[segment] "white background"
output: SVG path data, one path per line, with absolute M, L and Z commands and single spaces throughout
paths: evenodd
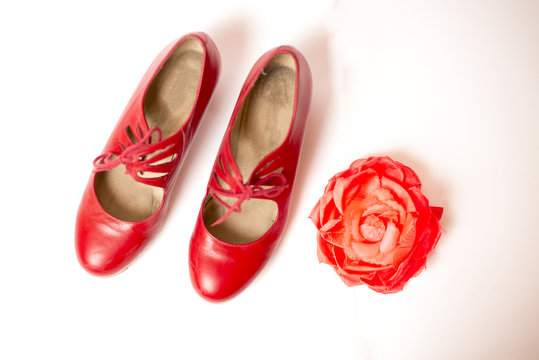
M 539 357 L 539 239 L 537 231 L 539 204 L 539 2 L 535 1 L 236 1 L 153 1 L 149 2 L 1 0 L 0 5 L 0 185 L 0 359 L 208 359 L 530 359 Z M 313 69 L 314 94 L 289 225 L 282 241 L 270 263 L 246 291 L 227 303 L 211 304 L 199 298 L 190 285 L 187 262 L 189 238 L 219 144 L 246 73 L 262 53 L 281 44 L 292 44 L 303 52 Z M 222 54 L 222 73 L 215 96 L 182 169 L 166 225 L 143 256 L 122 274 L 105 279 L 88 276 L 76 262 L 73 237 L 76 212 L 95 157 L 99 154 L 138 81 L 158 52 L 171 40 L 198 29 L 213 37 Z M 446 230 L 421 276 L 412 279 L 401 293 L 383 296 L 365 287 L 346 288 L 329 266 L 317 263 L 314 227 L 307 217 L 329 178 L 357 158 L 387 154 L 417 170 L 431 203 L 446 208 L 442 223 Z

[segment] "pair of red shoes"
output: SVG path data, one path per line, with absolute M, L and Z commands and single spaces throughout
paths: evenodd
M 240 292 L 266 263 L 284 230 L 311 98 L 311 73 L 305 58 L 293 47 L 281 46 L 266 53 L 255 63 L 242 88 L 218 153 L 190 243 L 189 262 L 193 286 L 200 295 L 209 300 L 224 300 Z M 77 215 L 75 241 L 79 263 L 93 275 L 112 275 L 124 270 L 158 232 L 164 220 L 172 188 L 177 178 L 180 165 L 213 93 L 220 70 L 220 55 L 214 42 L 205 33 L 191 33 L 168 45 L 156 58 L 142 79 L 115 128 L 102 154 L 94 160 L 94 169 L 84 193 Z

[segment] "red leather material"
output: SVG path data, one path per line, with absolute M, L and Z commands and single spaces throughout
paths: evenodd
M 312 84 L 310 69 L 305 59 L 299 51 L 289 46 L 281 46 L 267 52 L 257 61 L 248 75 L 240 94 L 214 164 L 205 199 L 210 194 L 218 201 L 217 197 L 225 191 L 220 187 L 216 178 L 219 177 L 227 183 L 231 191 L 237 191 L 239 201 L 252 197 L 274 200 L 278 206 L 278 213 L 276 221 L 263 236 L 256 241 L 241 245 L 224 242 L 211 234 L 204 223 L 203 216 L 204 200 L 200 210 L 190 244 L 189 261 L 191 280 L 196 291 L 204 298 L 211 301 L 219 301 L 229 299 L 244 289 L 269 260 L 284 230 L 288 217 L 291 191 L 293 186 L 311 100 Z M 289 53 L 296 60 L 296 87 L 292 123 L 288 134 L 282 145 L 263 159 L 253 172 L 249 179 L 242 179 L 232 157 L 230 148 L 231 134 L 235 121 L 243 103 L 265 66 L 274 56 L 281 53 Z M 269 185 L 272 172 L 281 167 L 286 183 L 274 176 L 276 191 L 261 191 L 260 184 Z M 228 207 L 234 211 L 241 211 L 241 205 Z
M 162 225 L 169 203 L 169 194 L 177 178 L 179 168 L 212 95 L 217 81 L 220 69 L 220 55 L 214 43 L 209 36 L 203 33 L 191 33 L 169 44 L 152 63 L 140 82 L 113 131 L 100 157 L 94 163 L 95 167 L 90 177 L 82 198 L 76 220 L 75 239 L 76 254 L 82 267 L 94 275 L 112 275 L 125 269 L 133 259 L 137 257 L 159 230 Z M 142 136 L 153 130 L 148 128 L 143 108 L 145 95 L 152 81 L 168 58 L 181 43 L 188 38 L 198 40 L 204 48 L 203 66 L 194 106 L 188 119 L 180 130 L 160 142 L 153 144 L 141 144 L 150 148 L 142 150 L 149 152 L 153 151 L 152 147 L 165 146 L 168 155 L 172 148 L 176 153 L 174 160 L 165 166 L 161 165 L 156 172 L 163 172 L 164 176 L 153 179 L 137 178 L 134 174 L 138 172 L 136 166 L 150 166 L 151 164 L 125 164 L 128 170 L 130 165 L 135 167 L 131 174 L 135 180 L 163 188 L 163 199 L 159 208 L 149 217 L 141 221 L 131 222 L 118 219 L 107 213 L 102 207 L 97 198 L 94 185 L 97 172 L 108 168 L 107 161 L 114 155 L 122 154 L 126 148 L 133 149 L 132 141 L 126 131 L 127 127 L 131 128 L 134 135 L 139 140 L 149 138 Z

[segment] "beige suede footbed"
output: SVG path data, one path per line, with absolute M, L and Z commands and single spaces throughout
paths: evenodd
M 231 145 L 234 157 L 245 182 L 262 159 L 281 145 L 286 138 L 290 129 L 293 113 L 295 89 L 296 67 L 293 57 L 288 54 L 278 54 L 267 64 L 243 104 L 231 134 Z M 273 225 L 278 213 L 277 205 L 273 200 L 251 199 L 243 202 L 241 206 L 241 212 L 235 212 L 219 225 L 211 225 L 228 210 L 209 195 L 204 206 L 203 217 L 205 225 L 212 234 L 222 241 L 237 244 L 245 244 L 259 239 Z M 222 198 L 229 206 L 238 199 L 233 197 L 227 198 Z M 221 185 L 226 188 L 226 184 Z
M 161 129 L 163 139 L 177 132 L 188 119 L 194 104 L 202 70 L 204 49 L 197 39 L 187 39 L 178 46 L 167 60 L 150 85 L 144 99 L 144 111 L 149 128 L 156 127 Z M 163 192 L 161 188 L 140 183 L 134 180 L 130 175 L 125 174 L 125 165 L 120 165 L 111 170 L 100 172 L 96 175 L 95 184 L 95 190 L 99 201 L 105 211 L 117 218 L 127 221 L 140 221 L 147 218 L 153 214 L 161 204 L 163 197 Z M 150 177 L 164 175 L 145 172 L 143 176 Z M 168 158 L 160 162 L 164 162 L 172 160 Z

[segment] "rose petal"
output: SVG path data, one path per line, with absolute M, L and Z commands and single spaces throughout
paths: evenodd
M 361 267 L 357 264 L 368 264 L 361 261 L 354 261 L 346 258 L 343 265 L 342 272 L 350 275 L 359 277 L 361 279 L 371 279 L 378 270 L 383 269 L 382 267 L 370 269 L 367 267 L 361 271 Z
M 387 254 L 388 253 L 394 249 L 397 243 L 400 233 L 399 229 L 397 228 L 393 222 L 389 222 L 386 227 L 386 230 L 384 236 L 381 241 L 380 244 L 380 251 Z
M 361 159 L 355 160 L 354 163 L 353 161 L 349 168 L 351 169 L 355 169 L 356 170 L 361 171 L 362 169 L 363 164 L 369 159 Z
M 394 198 L 391 193 L 390 191 L 381 187 L 381 182 L 379 182 L 376 187 L 374 185 L 369 188 L 366 188 L 362 189 L 361 195 L 366 198 L 369 197 L 376 197 L 379 201 L 383 203 L 389 200 L 393 200 Z
M 362 241 L 363 239 L 362 235 L 360 233 L 360 226 L 359 228 L 360 217 L 352 217 L 351 219 L 351 223 L 349 227 L 350 229 L 350 233 L 353 240 L 357 242 Z
M 443 216 L 443 210 L 445 210 L 441 207 L 431 207 L 431 211 L 438 221 L 441 220 L 442 214 Z
M 334 245 L 341 247 L 343 247 L 344 232 L 344 228 L 342 224 L 343 223 L 339 223 L 330 231 L 325 232 L 323 231 L 319 231 L 319 235 L 326 241 Z
M 430 251 L 436 246 L 441 235 L 443 231 L 438 219 L 433 214 L 430 225 L 431 229 L 431 235 L 432 247 Z
M 320 224 L 324 224 L 332 219 L 341 218 L 341 215 L 335 205 L 333 198 L 333 192 L 326 192 L 321 198 L 319 202 L 319 214 Z
M 414 203 L 416 208 L 416 212 L 417 212 L 423 216 L 427 216 L 430 212 L 430 208 L 428 200 L 421 192 L 419 188 L 415 187 L 408 189 L 408 191 Z
M 424 258 L 430 250 L 432 250 L 434 244 L 431 238 L 432 233 L 429 227 L 422 232 L 416 240 L 416 245 L 413 251 L 411 258 L 415 260 Z
M 332 229 L 337 225 L 343 221 L 340 219 L 334 219 L 326 222 L 320 229 L 321 232 L 328 232 Z
M 415 212 L 416 210 L 415 206 L 411 197 L 409 193 L 400 185 L 394 181 L 386 177 L 381 177 L 381 183 L 382 187 L 392 192 L 393 196 L 398 199 L 399 203 L 403 204 L 407 212 Z
M 337 179 L 333 193 L 334 203 L 341 214 L 344 214 L 344 210 L 350 201 L 362 196 L 357 194 L 361 191 L 366 192 L 374 188 L 379 187 L 379 180 L 375 172 L 370 170 L 345 178 Z M 370 178 L 375 177 L 377 178 Z
M 390 279 L 388 284 L 392 287 L 397 287 L 401 289 L 403 288 L 405 283 L 411 278 L 418 275 L 425 267 L 425 259 L 408 259 L 402 263 L 400 267 Z
M 327 256 L 332 253 L 328 247 L 330 245 L 324 240 L 319 237 L 318 238 L 317 254 L 319 262 L 328 264 L 332 265 L 333 263 L 330 261 L 330 256 Z M 332 256 L 331 256 L 332 259 L 334 257 Z
M 391 216 L 392 212 L 396 217 L 397 215 L 396 210 L 386 204 L 378 202 L 377 199 L 371 198 L 364 201 L 364 204 L 367 208 L 363 212 L 362 216 L 367 216 L 373 214 L 379 216 Z
M 379 243 L 370 244 L 362 242 L 351 241 L 345 238 L 343 243 L 344 247 L 344 252 L 346 256 L 352 260 L 361 260 L 366 262 L 375 263 L 376 256 L 379 252 Z
M 364 283 L 359 275 L 352 275 L 342 271 L 338 271 L 336 270 L 337 273 L 341 279 L 346 285 L 350 287 L 362 284 Z
M 309 217 L 317 229 L 320 229 L 321 227 L 320 216 L 320 199 L 313 208 L 310 213 Z
M 333 190 L 337 179 L 343 177 L 343 174 L 347 171 L 343 171 L 336 174 L 331 178 L 329 179 L 324 191 L 324 193 L 328 192 Z
M 371 276 L 369 277 L 362 277 L 362 281 L 370 288 L 378 292 L 382 292 L 383 293 L 385 288 L 386 288 L 380 279 L 380 273 L 382 272 L 373 272 Z
M 396 162 L 400 167 L 404 175 L 403 184 L 406 188 L 415 187 L 421 188 L 421 184 L 420 180 L 415 172 L 409 167 L 399 162 Z
M 384 189 L 381 188 L 380 180 L 378 176 L 374 171 L 369 169 L 361 173 L 366 177 L 362 179 L 363 183 L 362 186 L 358 187 L 354 192 L 349 192 L 349 196 L 353 197 L 353 199 L 361 199 L 376 198 L 377 191 L 381 191 L 379 195 L 381 199 L 390 194 L 384 193 Z
M 319 236 L 317 236 L 317 252 L 318 258 L 320 262 L 328 264 L 342 267 L 345 259 L 344 253 L 342 248 L 333 245 L 327 242 Z
M 394 180 L 398 182 L 402 182 L 404 178 L 404 175 L 399 165 L 389 157 L 377 157 L 369 160 L 362 166 L 367 167 L 374 169 L 378 173 L 380 177 L 385 176 Z
M 399 242 L 394 252 L 394 264 L 402 263 L 405 258 L 411 253 L 415 241 L 416 235 L 416 229 L 415 225 L 416 221 L 414 217 L 409 213 L 405 223 L 403 226 Z
M 377 214 L 380 216 L 383 216 L 396 222 L 402 221 L 405 217 L 406 212 L 403 206 L 397 202 L 390 191 L 381 187 L 376 189 L 371 189 L 371 195 L 367 194 L 362 195 L 365 197 L 375 197 L 377 200 L 375 208 L 370 208 L 366 210 L 364 215 L 372 213 Z M 395 217 L 400 216 L 401 221 Z
M 362 239 L 359 233 L 359 221 L 362 216 L 363 208 L 362 204 L 365 200 L 352 200 L 350 204 L 346 207 L 345 213 L 343 217 L 344 235 L 344 239 L 343 244 L 346 248 L 350 242 L 355 241 L 361 241 Z
M 386 203 L 391 210 L 387 210 L 385 214 L 382 214 L 382 216 L 385 216 L 394 221 L 398 223 L 403 222 L 406 217 L 406 211 L 402 205 L 396 201 L 392 200 L 391 200 L 386 202 Z
M 346 258 L 343 248 L 335 246 L 332 246 L 332 251 L 335 261 L 336 266 L 340 268 L 342 270 Z
M 374 271 L 372 272 L 366 273 L 361 275 L 361 281 L 365 283 L 367 283 L 369 281 L 373 281 L 373 280 L 377 273 L 378 272 Z
M 382 265 L 369 263 L 362 261 L 357 261 L 346 259 L 344 263 L 343 269 L 351 273 L 366 274 L 371 273 L 375 271 L 379 271 L 391 267 L 387 265 Z
M 333 200 L 335 204 L 338 211 L 342 214 L 344 214 L 343 205 L 344 194 L 346 187 L 350 182 L 350 180 L 348 179 L 338 179 L 335 185 L 335 187 L 332 193 Z

